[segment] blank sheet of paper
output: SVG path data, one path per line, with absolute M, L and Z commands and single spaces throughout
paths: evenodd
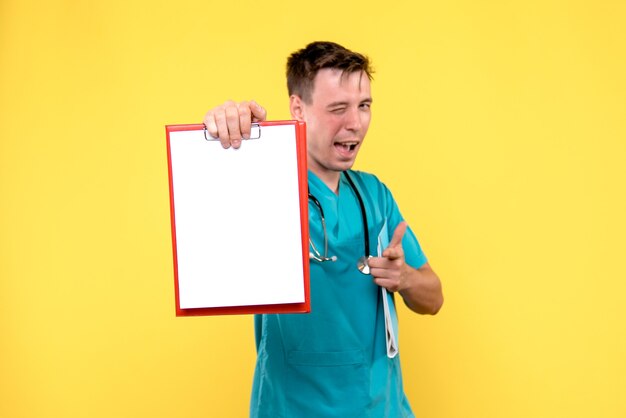
M 296 303 L 305 302 L 302 233 L 298 164 L 294 124 L 261 126 L 261 135 L 259 139 L 244 140 L 239 149 L 223 149 L 219 141 L 206 141 L 203 130 L 189 130 L 169 132 L 171 187 L 174 215 L 175 243 L 179 304 L 182 309 Z

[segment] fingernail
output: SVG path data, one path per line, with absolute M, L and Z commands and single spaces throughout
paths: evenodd
M 233 139 L 232 144 L 234 148 L 239 148 L 240 144 L 240 140 L 234 140 Z

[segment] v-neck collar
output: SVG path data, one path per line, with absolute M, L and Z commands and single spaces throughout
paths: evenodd
M 309 186 L 312 194 L 319 198 L 322 197 L 329 199 L 337 200 L 340 198 L 342 191 L 349 187 L 345 176 L 345 172 L 340 173 L 337 193 L 330 189 L 315 173 L 308 169 L 308 178 Z

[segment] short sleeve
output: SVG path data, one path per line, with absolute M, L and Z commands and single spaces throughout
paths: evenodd
M 404 235 L 402 243 L 405 256 L 406 263 L 415 269 L 422 267 L 428 260 L 421 247 L 417 238 L 409 225 Z M 397 204 L 390 191 L 383 183 L 380 183 L 384 189 L 383 194 L 386 201 L 385 204 L 387 211 L 386 215 L 388 223 L 388 229 L 389 239 L 390 241 L 396 228 L 404 219 L 402 216 Z

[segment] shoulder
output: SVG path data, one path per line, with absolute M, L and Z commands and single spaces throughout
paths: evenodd
M 363 191 L 365 198 L 373 208 L 375 217 L 380 216 L 381 218 L 393 219 L 399 222 L 402 220 L 397 204 L 389 188 L 375 175 L 370 173 L 350 170 L 349 173 L 359 189 Z
M 360 187 L 365 189 L 368 193 L 372 193 L 375 195 L 386 198 L 391 197 L 391 193 L 386 185 L 375 175 L 371 173 L 361 171 L 353 170 L 348 170 L 351 177 Z
M 359 182 L 366 186 L 379 187 L 380 185 L 384 186 L 384 184 L 379 180 L 377 176 L 371 173 L 361 171 L 353 170 L 348 170 L 349 173 L 352 179 Z

